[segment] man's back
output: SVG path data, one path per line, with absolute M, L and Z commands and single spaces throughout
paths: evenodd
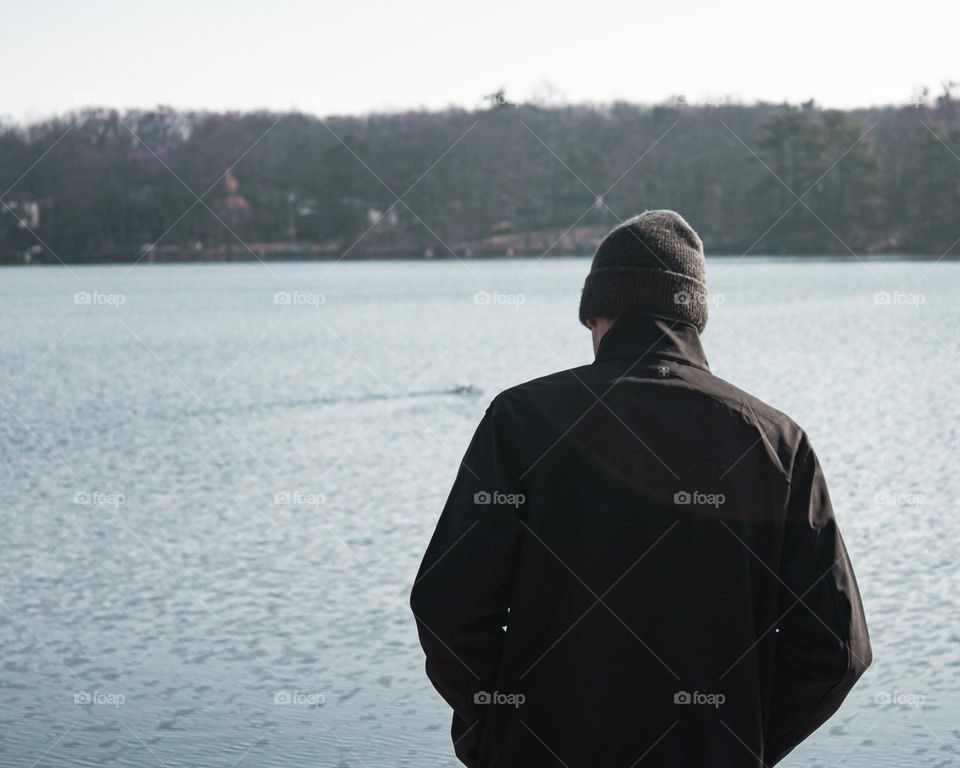
M 594 364 L 550 375 L 507 390 L 493 401 L 474 437 L 417 578 L 412 600 L 427 658 L 427 674 L 455 710 L 453 732 L 457 753 L 468 766 L 756 766 L 773 764 L 831 715 L 871 659 L 860 600 L 815 456 L 802 431 L 789 418 L 709 373 L 696 328 L 685 323 L 638 315 L 619 319 L 602 340 Z

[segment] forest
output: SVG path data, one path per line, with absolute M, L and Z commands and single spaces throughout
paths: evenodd
M 92 108 L 30 124 L 0 123 L 0 264 L 316 258 L 423 258 L 587 254 L 607 229 L 649 207 L 679 210 L 702 235 L 708 254 L 860 256 L 870 254 L 952 255 L 960 233 L 960 126 L 957 101 L 948 91 L 911 104 L 842 111 L 806 104 L 690 104 L 680 98 L 658 105 L 547 106 L 495 100 L 489 108 L 325 117 L 296 113 L 221 113 L 177 111 L 169 108 L 122 111 Z

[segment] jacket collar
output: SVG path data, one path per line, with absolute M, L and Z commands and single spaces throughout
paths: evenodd
M 597 362 L 615 359 L 668 359 L 688 364 L 705 370 L 709 369 L 698 331 L 693 325 L 680 321 L 639 314 L 619 318 L 602 337 L 596 357 Z

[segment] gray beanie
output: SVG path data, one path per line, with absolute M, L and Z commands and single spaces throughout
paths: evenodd
M 707 320 L 707 296 L 704 253 L 700 237 L 680 215 L 670 210 L 647 211 L 628 220 L 610 232 L 599 245 L 583 288 L 579 311 L 579 319 L 584 325 L 590 317 L 617 317 L 642 313 L 690 323 L 702 332 Z

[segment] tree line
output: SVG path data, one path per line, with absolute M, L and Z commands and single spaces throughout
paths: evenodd
M 125 111 L 89 109 L 26 125 L 0 124 L 0 259 L 8 263 L 196 259 L 422 257 L 587 253 L 607 229 L 643 209 L 666 207 L 681 211 L 702 235 L 708 254 L 948 254 L 960 236 L 960 131 L 956 101 L 947 90 L 941 96 L 906 105 L 842 111 L 805 104 L 686 104 L 681 98 L 661 105 L 547 106 L 498 101 L 489 109 L 318 118 L 307 114 L 183 112 L 165 108 Z

